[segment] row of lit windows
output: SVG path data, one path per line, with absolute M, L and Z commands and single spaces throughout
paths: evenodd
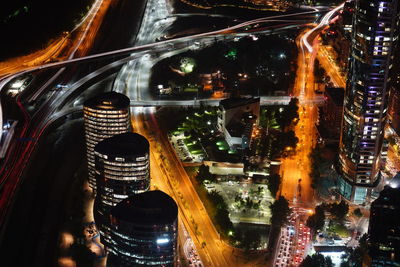
M 123 109 L 105 110 L 99 109 L 93 109 L 88 107 L 84 107 L 84 111 L 85 113 L 90 115 L 94 114 L 96 116 L 98 114 L 128 114 L 129 112 L 126 108 L 125 110 Z
M 121 176 L 119 173 L 115 176 L 110 174 L 106 174 L 105 173 L 104 178 L 108 179 L 125 181 L 136 180 L 142 180 L 148 177 L 148 172 L 139 172 L 135 173 L 135 176 Z
M 127 117 L 119 118 L 108 118 L 90 117 L 86 116 L 88 117 L 85 117 L 85 124 L 86 122 L 95 123 L 109 123 L 116 122 L 114 123 L 122 122 L 126 122 L 128 121 Z
M 127 128 L 127 124 L 123 124 L 115 126 L 105 124 L 101 126 L 91 127 L 86 127 L 87 132 L 92 135 L 98 133 L 110 132 L 111 131 L 115 132 L 119 131 L 124 130 L 126 131 L 128 127 Z
M 95 117 L 102 118 L 124 118 L 128 117 L 128 114 L 127 113 L 123 114 L 118 114 L 112 115 L 114 114 L 109 114 L 105 115 L 92 113 L 87 113 L 91 118 Z
M 107 161 L 104 161 L 105 167 L 105 168 L 109 168 L 109 166 L 114 166 L 127 167 L 138 166 L 142 166 L 144 164 L 148 164 L 148 161 L 144 162 L 126 162 Z
M 140 170 L 148 169 L 148 164 L 135 164 L 134 166 L 126 168 L 120 167 L 109 166 L 105 166 L 106 169 L 108 169 L 116 171 L 125 172 L 129 172 L 133 171 Z

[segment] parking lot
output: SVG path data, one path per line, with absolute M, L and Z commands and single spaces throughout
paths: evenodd
M 198 163 L 202 162 L 204 158 L 204 154 L 192 154 L 186 145 L 185 146 L 184 139 L 185 137 L 183 133 L 182 134 L 176 135 L 169 135 L 169 139 L 177 154 L 181 161 L 191 163 Z

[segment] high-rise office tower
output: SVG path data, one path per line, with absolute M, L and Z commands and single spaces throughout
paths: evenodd
M 114 92 L 107 92 L 85 101 L 84 106 L 84 120 L 88 167 L 88 178 L 90 187 L 94 190 L 96 189 L 96 182 L 94 172 L 94 148 L 96 144 L 104 139 L 120 133 L 128 132 L 130 129 L 130 115 L 129 108 L 130 102 L 129 98 L 122 94 Z
M 95 172 L 97 191 L 94 210 L 95 221 L 101 235 L 101 240 L 105 245 L 111 242 L 109 232 L 110 222 L 109 217 L 111 208 L 129 196 L 148 191 L 150 186 L 149 143 L 146 138 L 136 133 L 127 132 L 105 139 L 97 144 L 94 149 L 95 161 Z
M 132 196 L 122 201 L 111 210 L 111 234 L 112 242 L 105 244 L 109 253 L 107 266 L 174 266 L 177 259 L 177 239 L 178 227 L 177 223 L 178 211 L 177 205 L 173 199 L 162 191 L 157 190 L 155 191 L 150 191 Z
M 342 122 L 339 159 L 341 176 L 339 180 L 339 190 L 344 197 L 355 203 L 359 204 L 368 201 L 372 190 L 380 181 L 381 151 L 383 140 L 383 132 L 386 120 L 388 95 L 394 70 L 395 51 L 397 47 L 399 28 L 399 0 L 356 0 L 353 22 L 351 53 L 349 68 L 349 74 L 344 103 L 344 114 Z
M 380 193 L 379 197 L 371 203 L 370 218 L 368 233 L 369 237 L 369 254 L 371 262 L 367 265 L 374 267 L 395 266 L 400 266 L 400 174 L 398 174 Z

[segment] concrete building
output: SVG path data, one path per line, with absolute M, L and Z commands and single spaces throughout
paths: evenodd
M 369 240 L 369 249 L 370 263 L 367 265 L 374 267 L 389 267 L 400 266 L 400 172 L 396 177 L 391 180 L 380 193 L 379 197 L 371 204 L 369 228 L 368 230 Z
M 177 205 L 173 199 L 162 191 L 157 190 L 155 191 L 150 191 L 132 196 L 122 201 L 111 210 L 111 236 L 112 242 L 106 245 L 109 255 L 106 266 L 174 266 L 177 261 L 178 210 Z
M 249 146 L 252 130 L 254 125 L 258 125 L 258 121 L 260 112 L 260 98 L 241 98 L 235 97 L 226 99 L 220 101 L 218 113 L 218 129 L 224 136 L 231 149 L 235 150 L 238 149 L 244 149 Z
M 400 87 L 396 87 L 398 88 L 392 88 L 389 99 L 390 99 L 390 105 L 388 115 L 389 126 L 396 132 L 397 136 L 400 136 Z
M 117 134 L 128 132 L 131 128 L 129 106 L 130 102 L 129 98 L 122 94 L 114 92 L 107 92 L 85 101 L 84 106 L 84 123 L 85 127 L 86 149 L 88 165 L 88 179 L 90 187 L 95 191 L 96 187 L 95 172 L 95 166 L 94 147 L 102 140 Z
M 95 175 L 97 187 L 97 191 L 94 210 L 95 220 L 96 224 L 101 236 L 101 242 L 107 246 L 112 243 L 110 235 L 110 222 L 109 217 L 111 208 L 130 196 L 148 191 L 150 187 L 150 173 L 149 150 L 149 144 L 146 138 L 136 133 L 128 132 L 105 139 L 97 144 L 94 149 L 95 159 Z
M 386 122 L 388 102 L 387 100 L 392 77 L 394 73 L 393 65 L 397 48 L 399 23 L 399 10 L 398 1 L 394 0 L 381 1 L 375 0 L 356 0 L 352 29 L 352 39 L 351 54 L 349 66 L 349 74 L 344 103 L 344 112 L 339 149 L 339 171 L 341 175 L 339 179 L 339 190 L 342 196 L 354 203 L 359 204 L 370 201 L 373 190 L 379 183 L 381 178 L 383 133 Z

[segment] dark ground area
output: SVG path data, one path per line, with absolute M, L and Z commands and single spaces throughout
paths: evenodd
M 83 124 L 81 119 L 74 119 L 52 126 L 42 137 L 30 161 L 30 165 L 26 167 L 22 183 L 15 199 L 14 205 L 10 213 L 8 224 L 0 247 L 3 262 L 8 263 L 4 266 L 54 266 L 58 255 L 58 238 L 60 230 L 71 227 L 75 228 L 80 225 L 79 217 L 83 214 L 78 210 L 82 205 L 80 204 L 82 179 L 86 173 L 85 147 L 84 140 Z M 105 18 L 106 23 L 102 25 L 101 29 L 91 53 L 111 50 L 117 48 L 130 46 L 139 27 L 143 11 L 145 0 L 136 1 L 126 0 L 115 0 Z M 98 83 L 83 92 L 83 98 L 107 90 L 110 80 L 106 78 L 105 82 Z M 76 70 L 83 73 L 97 65 L 91 64 L 90 68 L 84 65 L 75 66 Z M 24 53 L 30 52 L 24 49 Z M 26 42 L 23 47 L 27 48 Z M 74 78 L 69 76 L 68 80 Z M 57 1 L 52 1 L 53 5 Z
M 146 0 L 117 0 L 111 5 L 103 21 L 101 28 L 101 33 L 96 38 L 94 46 L 92 49 L 92 53 L 98 53 L 128 47 L 133 43 L 140 26 L 146 2 Z
M 0 11 L 0 31 L 3 37 L 0 43 L 0 60 L 19 55 L 41 48 L 51 39 L 59 35 L 64 31 L 68 31 L 72 29 L 75 21 L 78 21 L 83 15 L 94 0 L 42 0 L 38 1 L 28 0 L 14 0 L 12 1 L 2 1 Z
M 81 118 L 67 121 L 63 124 L 51 129 L 49 135 L 39 142 L 39 146 L 28 167 L 16 201 L 11 212 L 7 230 L 0 248 L 3 262 L 14 263 L 6 266 L 54 266 L 55 254 L 60 226 L 66 219 L 65 207 L 71 187 L 78 176 L 74 175 L 85 160 L 85 153 L 83 125 Z
M 264 17 L 283 14 L 284 13 L 293 13 L 297 12 L 302 9 L 292 8 L 286 12 L 268 11 L 260 11 L 248 9 L 231 7 L 214 7 L 210 9 L 204 9 L 196 8 L 192 6 L 186 4 L 178 0 L 174 2 L 175 13 L 199 13 L 220 14 L 233 16 L 242 19 L 250 19 L 260 17 Z M 198 0 L 189 0 L 195 3 Z M 237 2 L 231 2 L 234 3 L 239 3 Z
M 94 0 L 42 0 L 38 1 L 28 0 L 16 0 L 3 3 L 0 9 L 0 31 L 4 37 L 0 43 L 0 60 L 25 54 L 43 48 L 50 40 L 60 36 L 63 32 L 72 30 L 75 24 L 84 16 Z M 101 52 L 115 49 L 125 47 L 132 43 L 132 36 L 135 36 L 140 25 L 141 18 L 145 7 L 145 0 L 112 0 L 112 3 L 105 17 L 101 30 L 103 34 L 97 37 L 93 48 L 93 52 Z

